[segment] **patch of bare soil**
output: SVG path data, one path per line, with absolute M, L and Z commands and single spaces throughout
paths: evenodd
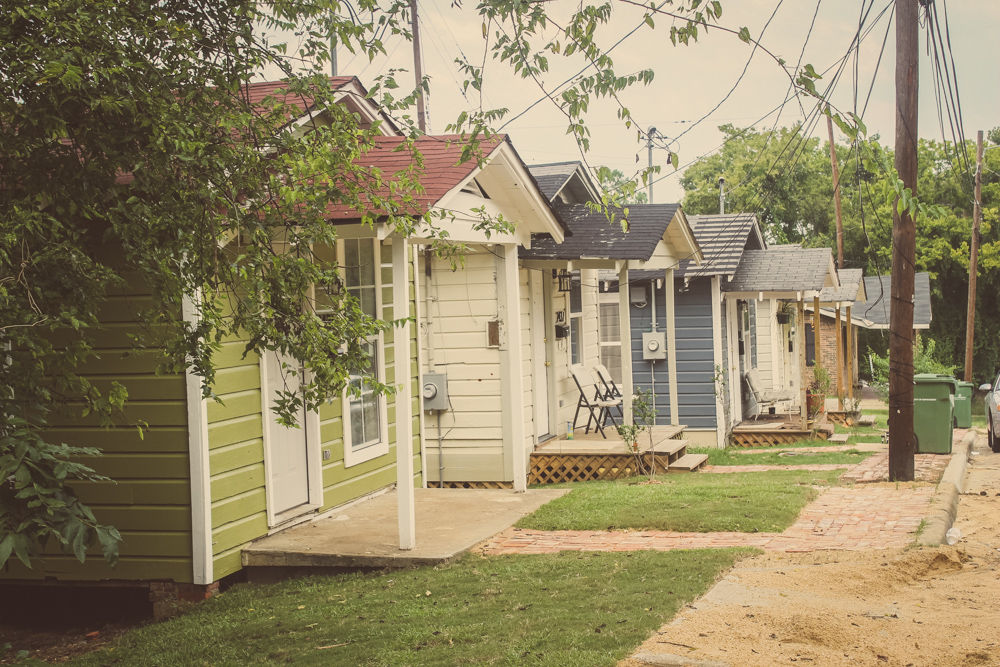
M 13 648 L 5 655 L 0 654 L 0 664 L 10 664 L 15 665 L 21 662 L 15 657 L 19 651 L 26 650 L 30 657 L 52 664 L 62 663 L 74 658 L 99 649 L 110 643 L 135 626 L 130 624 L 104 625 L 100 630 L 78 628 L 63 630 L 50 630 L 0 625 L 0 648 L 9 642 Z
M 741 562 L 706 595 L 683 610 L 674 621 L 665 626 L 619 667 L 677 664 L 668 655 L 732 667 L 758 667 L 802 663 L 828 667 L 864 665 L 899 667 L 1000 665 L 1000 454 L 992 454 L 979 443 L 970 468 L 955 525 L 964 534 L 958 545 L 890 552 L 822 552 L 807 554 L 768 554 Z

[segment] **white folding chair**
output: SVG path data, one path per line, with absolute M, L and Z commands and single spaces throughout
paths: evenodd
M 609 410 L 614 407 L 620 407 L 622 402 L 621 398 L 615 399 L 605 399 L 601 390 L 591 372 L 581 365 L 572 365 L 570 370 L 579 391 L 579 398 L 573 422 L 574 430 L 581 408 L 589 410 L 589 415 L 585 433 L 589 433 L 590 423 L 594 420 L 596 430 L 600 432 L 603 438 L 607 438 L 603 426 L 609 416 L 617 427 L 617 422 Z

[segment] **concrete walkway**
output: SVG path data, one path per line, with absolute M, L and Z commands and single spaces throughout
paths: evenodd
M 565 494 L 568 490 L 534 489 L 520 494 L 507 490 L 443 489 L 415 489 L 416 545 L 412 550 L 400 550 L 396 492 L 392 491 L 339 509 L 324 518 L 316 519 L 257 540 L 242 551 L 243 564 L 253 579 L 263 581 L 282 578 L 288 574 L 333 572 L 341 570 L 402 568 L 446 562 L 508 527 L 546 503 Z

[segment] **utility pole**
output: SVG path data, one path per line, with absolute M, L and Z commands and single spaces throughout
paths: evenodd
M 889 428 L 889 481 L 913 481 L 915 452 L 913 386 L 913 321 L 914 299 L 915 223 L 908 210 L 901 212 L 894 204 L 893 215 L 890 323 Z M 895 0 L 896 26 L 896 59 L 895 76 L 896 98 L 895 137 L 895 166 L 904 188 L 908 188 L 913 196 L 917 196 L 917 157 L 919 5 L 932 0 Z
M 421 133 L 426 133 L 426 120 L 424 103 L 422 67 L 417 8 L 417 0 L 410 0 L 411 22 L 411 27 L 414 58 L 414 71 L 418 95 L 417 98 L 417 115 L 418 127 Z
M 841 198 L 839 188 L 839 170 L 835 147 L 833 129 L 833 125 L 831 117 L 827 115 L 827 122 L 828 128 L 834 190 L 834 199 L 836 222 L 837 258 L 838 258 L 837 265 L 838 270 L 843 268 L 844 259 L 843 256 L 843 235 Z
M 653 162 L 653 137 L 657 130 L 654 126 L 649 126 L 647 133 L 648 166 L 649 170 L 647 176 L 647 187 L 648 203 L 653 204 L 653 176 L 652 172 Z
M 973 351 L 975 315 L 979 232 L 981 220 L 981 203 L 983 148 L 984 133 L 981 129 L 977 135 L 977 159 L 975 177 L 975 196 L 973 216 L 973 226 L 970 245 L 971 245 L 969 277 L 969 286 L 964 381 L 972 382 L 974 352 Z

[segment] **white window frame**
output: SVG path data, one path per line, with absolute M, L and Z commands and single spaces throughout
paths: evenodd
M 386 395 L 379 395 L 377 399 L 379 427 L 379 440 L 356 451 L 352 439 L 351 416 L 351 395 L 345 387 L 342 397 L 342 415 L 345 469 L 389 454 L 388 406 Z M 374 276 L 375 280 L 375 312 L 379 318 L 383 313 L 381 273 L 382 269 L 381 246 L 375 239 L 367 238 L 338 240 L 338 259 L 341 267 L 346 265 L 346 242 L 372 243 L 375 266 Z M 384 383 L 386 378 L 384 334 L 381 332 L 366 340 L 375 347 L 376 361 L 373 370 L 377 382 Z M 345 289 L 348 287 L 345 275 Z
M 572 311 L 572 282 L 571 283 L 571 291 L 566 293 L 566 304 L 568 317 L 569 333 L 569 345 L 567 346 L 568 360 L 570 365 L 578 364 L 586 365 L 586 353 L 584 329 L 583 306 L 582 272 L 578 269 L 571 272 L 572 277 L 571 281 L 575 281 L 580 287 L 580 311 Z M 573 326 L 574 320 L 578 320 L 579 341 L 575 340 Z M 579 360 L 573 361 L 573 353 L 574 347 L 577 342 L 579 343 Z
M 600 292 L 598 302 L 598 317 L 599 335 L 598 339 L 599 349 L 599 362 L 604 365 L 604 356 L 603 352 L 605 347 L 614 348 L 623 354 L 621 336 L 621 327 L 612 327 L 610 331 L 606 331 L 603 319 L 601 316 L 601 310 L 603 306 L 614 306 L 618 312 L 619 322 L 621 317 L 619 296 L 619 292 Z M 618 378 L 614 378 L 616 383 L 621 385 L 622 381 L 620 375 Z M 604 339 L 609 332 L 611 334 L 607 337 L 616 339 L 605 341 Z M 621 360 L 622 365 L 625 360 Z

